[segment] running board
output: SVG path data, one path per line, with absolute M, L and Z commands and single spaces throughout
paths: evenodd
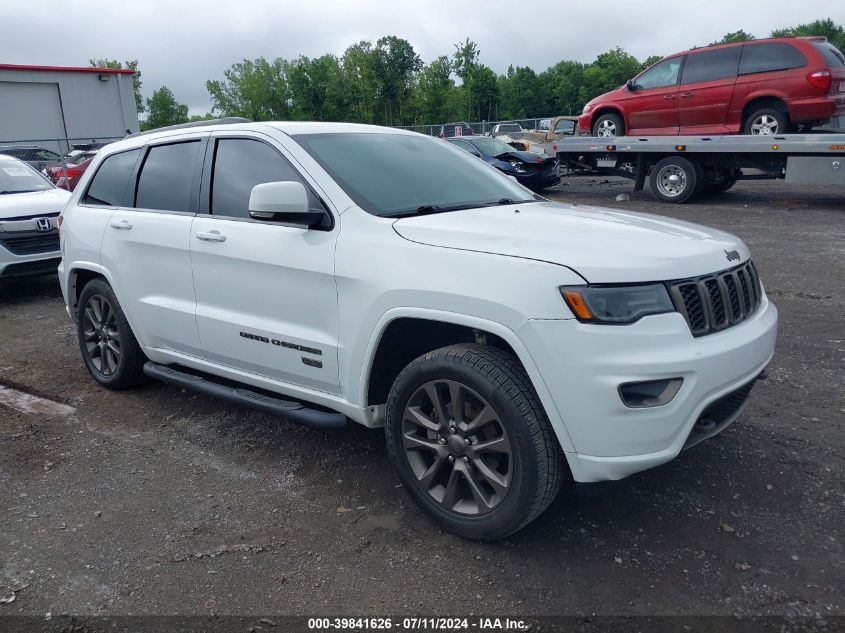
M 284 418 L 292 422 L 316 429 L 328 431 L 342 430 L 346 428 L 346 416 L 336 412 L 328 412 L 310 408 L 300 402 L 290 401 L 256 392 L 245 387 L 234 387 L 214 382 L 213 379 L 184 372 L 169 366 L 161 365 L 149 361 L 144 364 L 143 370 L 146 375 L 160 381 L 228 401 L 240 405 Z

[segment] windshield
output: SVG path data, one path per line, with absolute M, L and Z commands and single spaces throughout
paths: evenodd
M 497 131 L 502 132 L 521 132 L 522 130 L 521 126 L 517 124 L 501 124 L 497 126 Z
M 8 160 L 0 160 L 0 194 L 10 194 L 46 190 L 54 188 L 53 185 L 37 172 L 26 164 L 20 161 L 6 159 Z
M 473 145 L 484 154 L 491 156 L 496 156 L 503 153 L 516 151 L 513 147 L 502 141 L 494 138 L 485 138 L 471 141 Z
M 536 200 L 527 190 L 482 162 L 441 140 L 423 136 L 391 133 L 331 133 L 293 135 L 294 139 L 330 174 L 340 187 L 365 211 L 381 216 L 424 211 L 436 211 L 506 203 L 502 201 L 525 202 Z

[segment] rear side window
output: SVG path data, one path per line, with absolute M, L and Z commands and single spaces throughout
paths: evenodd
M 561 134 L 573 134 L 575 127 L 575 122 L 571 120 L 563 119 L 557 122 L 555 126 L 554 132 Z
M 215 154 L 211 193 L 211 214 L 221 216 L 243 218 L 249 218 L 249 199 L 253 187 L 258 184 L 279 181 L 291 181 L 300 182 L 305 185 L 309 198 L 309 206 L 313 209 L 323 209 L 322 205 L 310 188 L 299 176 L 289 162 L 271 147 L 260 141 L 248 139 L 219 139 Z
M 845 56 L 834 46 L 828 42 L 812 42 L 812 44 L 817 51 L 822 55 L 826 64 L 830 66 L 845 66 Z
M 152 146 L 149 151 L 142 167 L 138 181 L 135 207 L 139 208 L 183 212 L 193 212 L 191 197 L 198 154 L 201 143 L 197 141 Z
M 742 47 L 738 47 L 689 54 L 684 65 L 681 84 L 686 84 L 736 78 Z
M 133 170 L 141 151 L 137 149 L 110 155 L 103 161 L 94 176 L 82 202 L 86 204 L 113 206 L 131 206 L 131 198 L 128 194 L 129 182 Z
M 766 43 L 764 44 L 747 44 L 743 45 L 739 71 L 740 75 L 769 72 L 804 67 L 807 63 L 807 58 L 794 46 L 787 43 Z

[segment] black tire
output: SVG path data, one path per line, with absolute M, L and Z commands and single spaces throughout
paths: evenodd
M 144 382 L 143 366 L 147 359 L 141 350 L 121 307 L 110 285 L 103 279 L 93 279 L 84 286 L 79 299 L 77 322 L 78 339 L 82 356 L 88 371 L 99 384 L 114 390 L 122 390 Z M 91 329 L 85 330 L 91 323 L 85 312 L 90 309 L 93 316 L 93 304 L 106 305 L 113 318 L 111 331 L 116 331 L 117 336 L 107 337 L 105 342 L 117 343 L 120 352 L 113 369 L 102 367 L 104 361 L 88 348 L 92 342 Z
M 625 132 L 624 123 L 622 117 L 614 113 L 605 113 L 597 118 L 593 125 L 592 134 L 595 137 L 611 137 L 624 136 Z
M 649 181 L 652 194 L 655 198 L 663 202 L 674 203 L 684 203 L 701 194 L 704 188 L 703 170 L 698 163 L 681 156 L 670 156 L 662 159 L 652 167 L 649 176 Z M 670 179 L 675 176 L 677 184 Z
M 747 135 L 770 135 L 791 133 L 792 129 L 788 114 L 784 109 L 769 105 L 769 106 L 758 108 L 752 111 L 746 118 L 743 125 L 743 133 Z
M 505 537 L 519 530 L 543 512 L 554 499 L 568 470 L 560 446 L 531 382 L 518 360 L 510 354 L 491 346 L 475 344 L 458 344 L 436 350 L 416 359 L 401 372 L 391 388 L 387 405 L 386 440 L 391 460 L 403 485 L 417 504 L 448 531 L 465 538 L 480 540 L 493 540 Z M 511 453 L 508 457 L 512 470 L 509 488 L 497 506 L 485 514 L 469 516 L 441 505 L 420 482 L 414 472 L 404 445 L 403 424 L 406 409 L 412 397 L 433 380 L 455 381 L 467 387 L 489 403 L 509 440 Z

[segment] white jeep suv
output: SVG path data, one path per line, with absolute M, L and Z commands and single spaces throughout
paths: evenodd
M 148 376 L 276 414 L 323 430 L 343 427 L 348 419 L 372 428 L 384 426 L 390 455 L 406 490 L 429 514 L 453 532 L 470 538 L 495 539 L 519 530 L 550 505 L 564 479 L 585 483 L 615 480 L 673 459 L 681 450 L 721 431 L 740 415 L 752 386 L 773 357 L 778 313 L 766 297 L 745 243 L 727 233 L 662 217 L 549 202 L 449 143 L 410 132 L 373 126 L 326 123 L 228 122 L 164 129 L 127 138 L 100 150 L 62 214 L 60 279 L 68 311 L 76 321 L 82 356 L 91 375 L 106 388 L 123 389 Z

